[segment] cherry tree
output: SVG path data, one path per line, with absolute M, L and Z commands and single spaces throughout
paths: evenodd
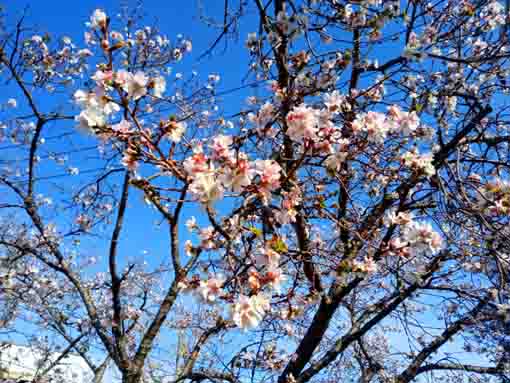
M 3 167 L 0 174 L 2 218 L 1 298 L 8 303 L 4 328 L 19 329 L 21 319 L 52 333 L 61 344 L 87 358 L 95 371 L 101 372 L 110 359 L 124 383 L 200 381 L 304 383 L 310 381 L 386 382 L 441 381 L 509 382 L 510 312 L 508 283 L 510 190 L 507 101 L 509 65 L 509 5 L 497 1 L 253 0 L 225 4 L 219 35 L 205 55 L 214 55 L 222 39 L 231 45 L 240 25 L 249 25 L 252 32 L 242 38 L 250 62 L 244 79 L 257 89 L 230 114 L 221 100 L 220 74 L 170 73 L 170 66 L 185 66 L 193 45 L 188 37 L 169 38 L 153 26 L 145 26 L 139 12 L 126 8 L 115 18 L 105 9 L 93 10 L 82 42 L 38 34 L 23 22 L 3 22 L 0 63 L 8 97 L 2 108 Z M 141 256 L 132 254 L 143 250 L 153 236 L 161 245 Z

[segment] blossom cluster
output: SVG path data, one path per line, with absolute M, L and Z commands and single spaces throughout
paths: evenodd
M 271 310 L 269 304 L 273 293 L 280 294 L 287 279 L 281 263 L 281 251 L 285 251 L 286 245 L 282 238 L 277 237 L 270 241 L 264 246 L 257 248 L 254 256 L 248 256 L 247 261 L 249 265 L 246 274 L 238 277 L 241 284 L 232 291 L 232 281 L 227 279 L 222 273 L 209 274 L 207 278 L 201 279 L 197 276 L 180 284 L 181 289 L 194 293 L 199 300 L 207 304 L 222 304 L 229 307 L 229 311 L 235 324 L 242 329 L 255 328 Z M 186 226 L 191 233 L 197 233 L 200 239 L 199 247 L 203 250 L 214 250 L 218 241 L 214 227 L 201 228 L 193 216 L 186 222 Z M 185 246 L 190 250 L 189 255 L 193 255 L 194 247 L 191 241 L 187 241 Z M 235 235 L 235 231 L 230 231 L 231 235 Z
M 390 241 L 389 246 L 389 254 L 404 256 L 415 256 L 429 253 L 434 254 L 441 250 L 443 246 L 443 241 L 441 236 L 433 227 L 430 222 L 415 220 L 411 213 L 401 212 L 397 213 L 393 211 L 387 214 L 386 221 L 386 225 L 395 225 L 400 227 L 400 235 Z
M 151 79 L 143 72 L 139 71 L 134 74 L 122 69 L 116 72 L 109 70 L 98 70 L 92 78 L 96 82 L 96 86 L 94 90 L 90 92 L 78 90 L 74 93 L 74 98 L 75 102 L 82 110 L 76 118 L 81 128 L 89 130 L 105 127 L 108 122 L 109 118 L 113 117 L 121 108 L 123 100 L 132 100 L 136 101 L 148 94 L 149 88 L 151 88 L 153 97 L 157 98 L 161 97 L 166 88 L 166 82 L 163 76 L 158 76 Z M 121 92 L 122 100 L 116 100 L 113 93 L 114 90 Z M 120 125 L 117 125 L 117 130 L 122 130 Z
M 389 134 L 401 134 L 407 136 L 411 135 L 417 130 L 420 125 L 419 117 L 415 111 L 409 112 L 402 111 L 396 104 L 388 108 L 387 114 L 372 111 L 367 113 L 361 114 L 357 116 L 352 125 L 354 132 L 364 132 L 367 136 L 368 141 L 382 143 Z
M 499 216 L 508 214 L 510 211 L 510 182 L 500 178 L 496 178 L 483 186 L 481 193 L 478 199 L 478 202 L 482 209 L 494 216 Z
M 210 204 L 222 198 L 226 190 L 231 190 L 239 193 L 252 184 L 263 201 L 267 204 L 271 197 L 271 192 L 280 186 L 281 168 L 276 161 L 259 159 L 251 162 L 245 153 L 232 150 L 232 136 L 218 135 L 213 139 L 209 148 L 210 154 L 205 153 L 203 146 L 197 145 L 194 149 L 193 155 L 184 160 L 184 168 L 191 181 L 190 186 L 191 193 L 204 204 Z

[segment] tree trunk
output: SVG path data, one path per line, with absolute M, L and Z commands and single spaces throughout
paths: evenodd
M 123 373 L 122 378 L 122 383 L 142 383 L 142 377 L 140 373 Z

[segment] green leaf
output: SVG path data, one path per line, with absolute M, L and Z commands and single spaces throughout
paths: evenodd
M 249 231 L 253 233 L 253 234 L 257 236 L 261 236 L 262 234 L 262 230 L 260 230 L 260 229 L 253 226 L 252 226 L 248 228 Z
M 288 251 L 288 248 L 285 242 L 279 238 L 272 244 L 272 246 L 273 250 L 279 253 L 284 253 Z

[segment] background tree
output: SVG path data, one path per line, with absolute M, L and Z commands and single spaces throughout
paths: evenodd
M 220 76 L 183 75 L 176 81 L 168 77 L 168 64 L 179 60 L 192 49 L 190 40 L 180 37 L 171 41 L 127 7 L 116 20 L 100 9 L 93 11 L 82 48 L 66 38 L 54 40 L 18 25 L 5 24 L 0 58 L 9 93 L 15 88 L 22 97 L 6 101 L 2 132 L 25 157 L 8 160 L 1 176 L 4 226 L 0 240 L 10 269 L 2 278 L 27 289 L 2 289 L 3 299 L 17 306 L 18 313 L 35 312 L 44 323 L 59 323 L 53 330 L 64 339 L 80 339 L 72 346 L 103 360 L 110 357 L 125 383 L 152 381 L 304 382 L 311 381 L 402 382 L 421 381 L 508 381 L 509 354 L 508 251 L 510 192 L 507 120 L 508 34 L 509 5 L 494 1 L 330 1 L 256 0 L 234 4 L 225 1 L 220 33 L 206 54 L 210 54 L 244 22 L 254 27 L 244 43 L 252 60 L 246 80 L 259 85 L 246 106 L 241 103 L 229 118 L 215 88 Z M 72 180 L 54 184 L 54 170 L 64 149 L 71 148 L 74 163 L 91 165 L 84 171 L 67 164 Z M 133 230 L 148 238 L 158 232 L 159 251 L 140 257 L 131 255 Z M 78 140 L 57 129 L 74 124 L 83 133 Z

